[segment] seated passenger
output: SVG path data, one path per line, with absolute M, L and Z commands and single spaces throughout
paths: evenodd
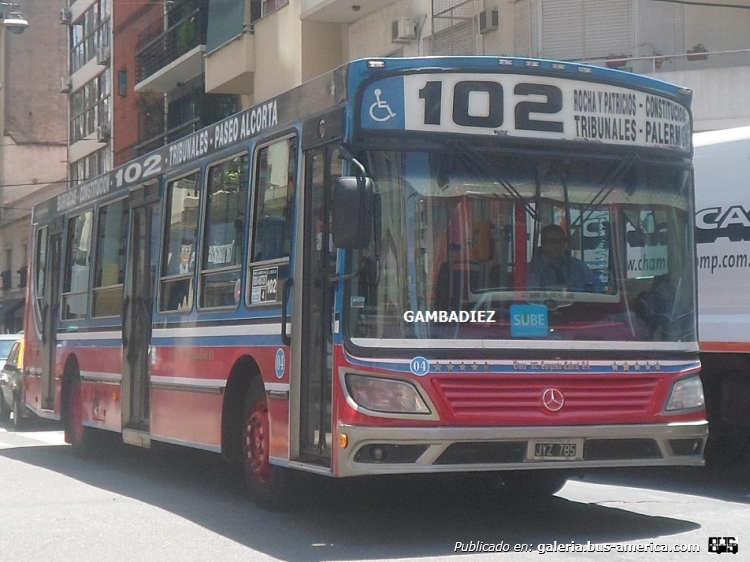
M 602 292 L 601 280 L 583 261 L 571 256 L 568 247 L 568 238 L 564 229 L 557 225 L 551 224 L 541 228 L 541 244 L 530 264 L 529 271 L 528 288 L 532 290 L 566 289 L 577 292 Z

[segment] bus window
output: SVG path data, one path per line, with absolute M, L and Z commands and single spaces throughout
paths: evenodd
M 208 171 L 208 183 L 203 252 L 201 264 L 201 281 L 200 306 L 204 308 L 237 305 L 239 301 L 239 285 L 241 277 L 241 264 L 243 253 L 243 233 L 245 228 L 248 184 L 248 155 L 242 155 L 213 167 Z
M 47 248 L 48 236 L 47 234 L 48 228 L 44 227 L 37 232 L 36 253 L 36 259 L 35 268 L 37 273 L 35 281 L 36 285 L 37 305 L 39 311 L 41 311 L 46 290 L 45 283 L 45 277 L 47 258 Z
M 119 200 L 100 209 L 97 230 L 97 244 L 92 311 L 93 317 L 108 316 L 117 316 L 122 314 L 123 286 L 125 271 L 125 254 L 128 230 L 128 204 L 126 200 Z
M 253 262 L 264 261 L 289 257 L 292 239 L 294 200 L 296 180 L 297 159 L 296 138 L 290 138 L 279 141 L 260 150 L 257 157 L 256 181 L 255 226 L 251 252 Z
M 65 271 L 65 278 L 63 288 L 63 319 L 69 319 L 83 318 L 87 315 L 92 222 L 93 218 L 92 211 L 88 211 L 68 220 Z
M 160 310 L 167 311 L 188 310 L 192 308 L 194 290 L 192 281 L 195 264 L 195 248 L 197 237 L 199 202 L 200 204 L 199 175 L 197 172 L 186 177 L 169 182 L 167 191 L 168 203 L 165 216 L 167 221 L 165 234 L 161 281 Z

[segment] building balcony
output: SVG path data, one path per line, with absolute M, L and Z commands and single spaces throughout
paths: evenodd
M 399 1 L 400 0 L 302 0 L 302 9 L 301 20 L 335 23 L 344 23 L 349 24 Z
M 181 123 L 170 129 L 150 137 L 131 148 L 137 156 L 141 156 L 186 136 L 200 129 L 206 125 L 198 118 L 194 118 L 186 122 Z
M 242 34 L 205 56 L 205 75 L 206 93 L 212 93 L 244 95 L 252 94 L 254 90 L 253 84 L 255 69 L 255 36 L 248 30 L 243 30 Z
M 136 80 L 135 91 L 150 91 L 166 93 L 198 76 L 203 73 L 203 59 L 205 51 L 207 24 L 207 9 L 200 8 L 191 12 L 164 32 L 151 39 L 136 54 Z
M 650 76 L 691 89 L 693 93 L 692 113 L 695 132 L 750 125 L 750 98 L 737 94 L 750 88 L 750 49 L 724 51 L 705 51 L 696 56 L 696 52 L 668 55 L 656 55 L 637 57 L 620 57 L 613 59 L 588 60 L 586 62 L 603 66 L 613 66 L 613 60 L 618 63 L 616 67 L 627 71 Z

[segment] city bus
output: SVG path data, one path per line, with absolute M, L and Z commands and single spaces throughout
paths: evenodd
M 581 64 L 507 57 L 373 58 L 355 61 L 84 182 L 35 207 L 26 318 L 25 404 L 38 416 L 60 420 L 75 453 L 87 453 L 107 431 L 131 445 L 174 444 L 215 452 L 243 466 L 251 498 L 274 509 L 292 504 L 305 472 L 333 477 L 440 472 L 479 472 L 520 493 L 545 495 L 559 491 L 571 474 L 602 467 L 701 465 L 707 432 L 697 344 L 690 91 L 643 76 Z M 560 261 L 542 247 L 550 228 L 560 235 Z M 580 282 L 565 279 L 573 266 Z

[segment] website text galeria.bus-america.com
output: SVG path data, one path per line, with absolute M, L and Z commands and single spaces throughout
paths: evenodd
M 471 541 L 467 542 L 454 542 L 454 552 L 468 553 L 473 552 L 532 552 L 536 550 L 539 554 L 568 552 L 569 553 L 606 552 L 631 553 L 654 553 L 658 552 L 671 553 L 683 552 L 690 553 L 697 553 L 701 551 L 700 546 L 696 544 L 670 544 L 649 542 L 636 544 L 616 543 L 593 543 L 589 541 L 585 543 L 567 542 L 540 543 L 535 545 L 531 543 L 517 543 L 512 545 L 503 541 L 496 543 L 487 543 L 480 541 Z

